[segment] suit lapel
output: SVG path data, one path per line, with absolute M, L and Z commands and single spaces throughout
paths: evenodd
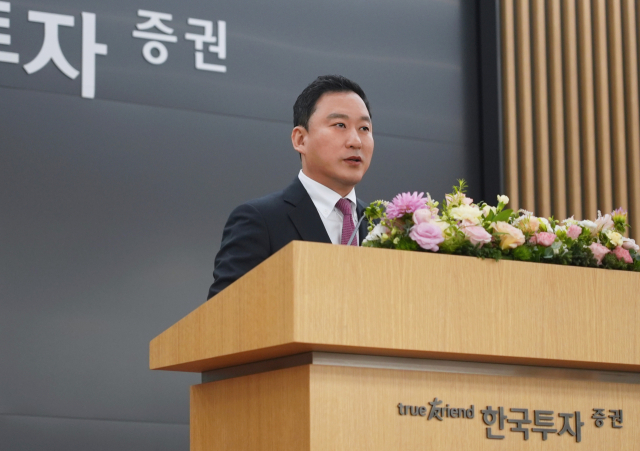
M 359 244 L 362 245 L 363 239 L 367 236 L 368 232 L 368 222 L 365 217 L 361 223 L 358 231 L 359 235 Z M 364 213 L 365 208 L 366 208 L 365 204 L 358 200 L 357 209 L 357 217 L 360 218 Z
M 296 177 L 292 184 L 283 191 L 283 198 L 291 207 L 288 212 L 288 215 L 303 240 L 316 242 L 331 243 L 321 218 L 314 204 L 304 187 L 297 177 Z
M 313 202 L 302 184 L 296 176 L 291 186 L 290 184 L 283 192 L 283 198 L 290 206 L 288 213 L 290 219 L 303 240 L 308 241 L 327 243 L 331 243 L 321 218 Z M 368 232 L 368 222 L 365 218 L 360 225 L 359 230 L 359 244 L 361 245 Z M 358 219 L 362 216 L 366 207 L 359 199 L 356 210 Z

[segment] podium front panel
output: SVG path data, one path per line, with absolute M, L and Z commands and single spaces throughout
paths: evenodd
M 473 373 L 463 367 L 459 372 L 421 371 L 418 362 L 410 369 L 389 369 L 375 363 L 369 367 L 360 362 L 358 366 L 332 365 L 330 359 L 318 364 L 309 364 L 206 383 L 192 387 L 192 451 L 217 450 L 267 450 L 286 449 L 324 451 L 347 450 L 377 451 L 397 449 L 565 450 L 578 445 L 586 449 L 635 450 L 640 439 L 640 380 L 633 374 L 619 376 L 598 372 L 549 369 L 547 374 L 533 367 L 529 376 L 507 375 L 503 366 L 494 374 L 477 374 L 491 372 L 491 366 Z M 512 375 L 527 370 L 515 367 Z

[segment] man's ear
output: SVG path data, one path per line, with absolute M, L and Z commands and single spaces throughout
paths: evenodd
M 302 155 L 306 154 L 306 143 L 308 132 L 304 127 L 300 126 L 295 126 L 292 131 L 291 138 L 292 144 L 294 149 Z

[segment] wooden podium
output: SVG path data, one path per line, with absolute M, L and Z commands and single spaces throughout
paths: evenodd
M 203 383 L 191 387 L 191 450 L 356 450 L 360 451 L 445 449 L 476 450 L 640 449 L 640 273 L 504 261 L 496 262 L 466 257 L 293 242 L 154 339 L 150 346 L 150 368 L 160 370 L 202 372 Z

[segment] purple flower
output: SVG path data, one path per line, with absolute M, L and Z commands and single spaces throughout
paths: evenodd
M 439 250 L 438 244 L 442 243 L 444 239 L 442 231 L 438 226 L 432 223 L 422 223 L 413 227 L 409 235 L 421 248 L 435 252 Z
M 412 194 L 407 192 L 407 193 L 398 194 L 386 208 L 386 214 L 389 219 L 399 218 L 408 213 L 412 213 L 421 208 L 424 208 L 426 204 L 426 199 L 423 198 L 424 192 L 419 193 L 415 192 Z
M 611 215 L 614 222 L 626 222 L 627 217 L 628 213 L 627 210 L 626 210 L 621 207 L 612 212 Z

